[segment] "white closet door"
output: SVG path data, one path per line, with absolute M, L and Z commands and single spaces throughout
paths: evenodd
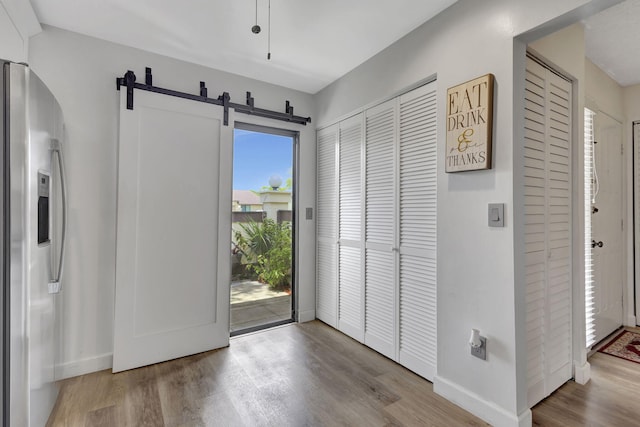
M 544 355 L 546 276 L 546 163 L 546 124 L 545 111 L 546 107 L 545 88 L 546 69 L 528 58 L 525 86 L 525 139 L 524 143 L 525 167 L 525 264 L 527 316 L 527 350 L 528 360 L 527 371 L 529 406 L 544 398 Z
M 362 342 L 364 338 L 363 287 L 362 250 L 362 191 L 363 115 L 360 114 L 339 123 L 339 283 L 338 287 L 339 293 L 338 329 L 356 339 Z
M 117 372 L 226 346 L 229 342 L 229 311 L 231 203 L 231 169 L 233 134 L 233 110 L 228 127 L 223 124 L 223 109 L 217 106 L 144 91 L 135 91 L 134 110 L 126 109 L 126 91 L 121 90 L 119 148 L 116 285 L 114 331 L 113 371 Z
M 526 77 L 525 108 L 525 255 L 527 302 L 528 388 L 529 404 L 533 406 L 572 377 L 571 270 L 572 265 L 571 230 L 571 83 L 534 61 L 528 57 Z
M 366 111 L 366 179 L 365 202 L 366 224 L 365 282 L 365 344 L 386 356 L 396 360 L 397 289 L 396 256 L 397 252 L 396 241 L 396 199 L 395 142 L 397 138 L 397 101 L 395 99 Z
M 400 97 L 399 148 L 399 237 L 400 244 L 399 281 L 399 362 L 410 369 L 430 380 L 434 378 L 436 363 L 436 198 L 436 109 L 436 83 L 431 83 Z
M 547 256 L 548 260 L 548 297 L 547 301 L 548 337 L 546 348 L 547 366 L 547 394 L 551 393 L 572 377 L 572 297 L 571 194 L 571 106 L 572 102 L 571 83 L 549 71 L 547 85 L 550 102 L 547 106 L 548 118 L 547 124 L 548 128 L 548 208 L 549 247 Z
M 338 207 L 337 192 L 337 152 L 338 124 L 318 131 L 317 138 L 317 190 L 316 223 L 317 249 L 316 258 L 316 317 L 326 323 L 334 327 L 338 326 L 337 315 L 338 294 L 337 285 L 337 211 Z

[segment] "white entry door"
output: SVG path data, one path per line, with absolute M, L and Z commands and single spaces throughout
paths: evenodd
M 593 264 L 594 298 L 595 342 L 600 341 L 622 325 L 623 313 L 622 303 L 623 287 L 623 262 L 622 205 L 622 124 L 600 111 L 594 118 L 596 143 L 594 147 L 595 165 L 595 172 L 597 176 L 597 192 L 593 206 L 598 210 L 592 214 L 592 238 L 596 245 L 592 250 Z
M 139 90 L 134 90 L 134 110 L 126 110 L 126 91 L 122 89 L 120 105 L 116 284 L 113 373 L 226 346 L 229 342 L 229 312 L 231 201 L 231 178 L 233 125 L 232 110 L 228 126 L 223 125 L 223 108 L 217 106 Z

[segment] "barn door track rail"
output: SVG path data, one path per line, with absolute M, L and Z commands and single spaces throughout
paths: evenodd
M 209 98 L 205 82 L 200 81 L 200 94 L 196 95 L 153 86 L 152 80 L 152 69 L 147 67 L 145 71 L 145 84 L 136 83 L 136 77 L 134 72 L 129 70 L 121 77 L 116 79 L 117 90 L 120 90 L 122 86 L 126 87 L 127 95 L 127 109 L 133 110 L 134 104 L 134 89 L 138 89 L 181 98 L 222 106 L 224 109 L 224 125 L 228 125 L 228 114 L 229 108 L 233 108 L 236 112 L 283 121 L 304 125 L 311 122 L 311 117 L 294 116 L 294 108 L 287 99 L 285 105 L 285 112 L 280 112 L 254 107 L 254 99 L 249 91 L 246 94 L 246 104 L 240 104 L 231 102 L 229 93 L 225 92 L 217 98 Z

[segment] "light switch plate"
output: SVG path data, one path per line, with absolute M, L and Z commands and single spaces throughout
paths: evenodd
M 488 227 L 504 227 L 504 203 L 490 203 L 488 206 Z

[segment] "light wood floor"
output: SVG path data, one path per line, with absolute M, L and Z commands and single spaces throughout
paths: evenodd
M 117 374 L 104 371 L 62 381 L 59 397 L 48 424 L 53 426 L 311 426 L 483 426 L 487 424 L 432 392 L 432 384 L 319 321 L 302 324 L 294 324 L 232 339 L 231 347 Z
M 578 385 L 573 381 L 569 381 L 549 397 L 533 408 L 533 426 L 566 427 L 581 426 L 598 427 L 623 427 L 640 426 L 640 364 L 602 353 L 595 353 L 588 359 L 591 366 L 591 380 L 585 385 Z M 635 332 L 640 333 L 640 328 L 625 328 Z
M 103 371 L 62 381 L 59 398 L 47 425 L 54 426 L 340 426 L 485 426 L 484 422 L 432 392 L 432 384 L 326 325 L 317 321 L 303 324 L 295 324 L 233 339 L 231 347 L 117 374 Z M 596 354 L 591 358 L 592 380 L 587 386 L 580 386 L 571 381 L 533 409 L 534 426 L 640 426 L 640 365 L 603 354 Z

